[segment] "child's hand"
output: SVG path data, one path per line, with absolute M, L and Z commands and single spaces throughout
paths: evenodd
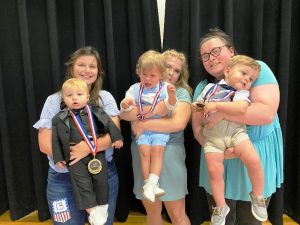
M 217 103 L 215 102 L 208 102 L 210 103 L 206 103 L 204 107 L 204 112 L 208 114 L 212 112 L 218 111 L 217 110 Z
M 175 86 L 172 84 L 168 84 L 167 87 L 168 98 L 166 102 L 165 100 L 166 105 L 168 109 L 169 110 L 173 110 L 177 103 L 176 90 Z
M 169 97 L 171 96 L 176 97 L 176 89 L 174 85 L 172 84 L 168 84 L 167 89 L 167 90 Z
M 66 162 L 64 161 L 60 161 L 62 162 L 58 162 L 55 164 L 58 168 L 63 169 L 66 167 Z
M 119 149 L 122 147 L 123 147 L 123 141 L 122 140 L 118 140 L 112 143 L 112 147 Z
M 120 106 L 121 104 L 121 109 L 122 109 L 126 110 L 134 107 L 135 105 L 134 99 L 130 98 L 126 98 L 122 100 Z

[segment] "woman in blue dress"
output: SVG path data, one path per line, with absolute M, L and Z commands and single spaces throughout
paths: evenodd
M 133 190 L 136 198 L 141 200 L 147 212 L 147 225 L 163 225 L 161 212 L 164 203 L 173 225 L 191 225 L 190 221 L 186 213 L 185 206 L 185 197 L 188 193 L 187 186 L 187 171 L 185 163 L 186 156 L 184 142 L 184 130 L 190 118 L 190 108 L 191 99 L 190 95 L 192 90 L 187 83 L 189 75 L 188 71 L 187 62 L 184 54 L 173 50 L 167 50 L 163 53 L 167 69 L 167 82 L 176 86 L 177 105 L 173 111 L 171 116 L 157 119 L 145 120 L 141 121 L 137 120 L 137 109 L 132 109 L 131 113 L 127 114 L 126 120 L 130 121 L 134 121 L 132 125 L 133 132 L 138 136 L 146 130 L 158 132 L 170 133 L 170 137 L 164 152 L 163 166 L 160 177 L 159 183 L 161 188 L 165 190 L 165 195 L 159 198 L 157 197 L 154 202 L 149 201 L 143 197 L 141 191 L 144 184 L 144 180 L 142 175 L 138 147 L 134 138 L 131 144 L 132 161 L 134 180 L 134 185 Z
M 241 116 L 232 116 L 216 113 L 208 118 L 207 122 L 212 126 L 223 119 L 247 124 L 247 132 L 256 149 L 261 159 L 264 171 L 264 197 L 269 201 L 272 194 L 276 192 L 276 188 L 280 188 L 283 181 L 283 147 L 282 134 L 277 113 L 280 96 L 278 83 L 273 73 L 267 65 L 261 61 L 257 61 L 261 66 L 261 71 L 258 78 L 253 84 L 250 92 L 250 96 L 252 103 L 245 114 Z M 241 160 L 234 158 L 224 160 L 224 170 L 225 192 L 226 203 L 230 208 L 230 212 L 226 218 L 226 225 L 243 224 L 257 225 L 262 223 L 255 219 L 251 212 L 251 204 L 249 194 L 251 191 L 251 185 L 247 171 Z M 223 71 L 229 60 L 236 53 L 231 38 L 221 30 L 214 28 L 209 31 L 201 40 L 199 46 L 200 50 L 199 54 L 205 69 L 217 81 L 222 79 L 224 75 Z M 200 186 L 204 188 L 208 194 L 208 201 L 211 209 L 214 204 L 211 194 L 205 157 L 201 153 L 200 170 Z M 193 101 L 197 101 L 196 100 L 207 83 L 207 80 L 203 80 L 197 86 L 194 93 Z M 199 132 L 200 127 L 193 123 L 193 128 L 194 132 Z M 234 154 L 228 151 L 227 158 L 234 157 Z M 199 113 L 193 112 L 193 118 L 195 121 Z

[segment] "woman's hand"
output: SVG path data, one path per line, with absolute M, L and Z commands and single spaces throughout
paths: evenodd
M 56 165 L 58 168 L 63 169 L 66 167 L 66 162 L 64 161 L 60 161 L 62 162 L 57 162 Z
M 140 121 L 135 121 L 133 122 L 132 123 L 131 128 L 136 138 L 138 138 L 145 130 L 142 124 L 144 122 Z
M 119 149 L 123 147 L 123 141 L 122 140 L 118 140 L 112 143 L 112 147 L 117 148 L 115 149 Z
M 85 157 L 90 153 L 90 151 L 85 141 L 82 141 L 77 144 L 72 146 L 70 146 L 70 157 L 71 163 L 69 163 L 69 165 L 73 165 Z
M 218 112 L 216 112 L 211 114 L 205 119 L 205 123 L 208 128 L 212 128 L 213 127 L 224 118 L 222 113 Z

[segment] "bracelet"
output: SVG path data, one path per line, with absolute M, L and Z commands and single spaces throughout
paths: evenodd
M 166 106 L 168 110 L 172 111 L 177 105 L 178 100 L 176 98 L 176 102 L 175 105 L 170 105 L 168 101 L 168 99 L 164 99 L 166 100 L 164 101 Z

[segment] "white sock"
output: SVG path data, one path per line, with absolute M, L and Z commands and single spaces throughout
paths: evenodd
M 155 174 L 151 173 L 150 174 L 148 180 L 150 182 L 153 184 L 157 185 L 158 184 L 159 176 Z

